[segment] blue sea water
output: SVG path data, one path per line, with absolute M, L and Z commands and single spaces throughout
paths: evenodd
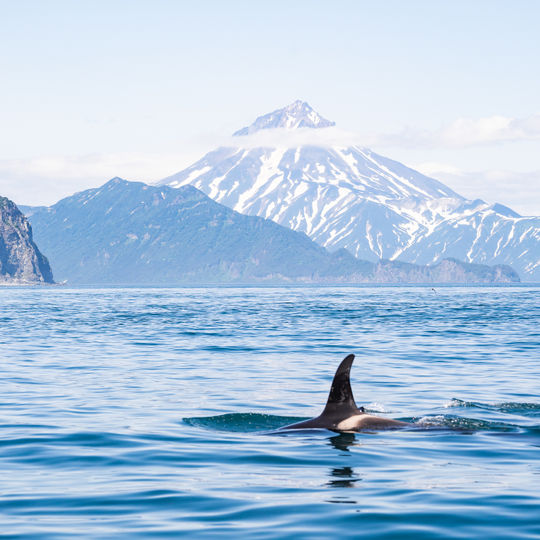
M 16 538 L 143 538 L 176 537 L 462 539 L 540 538 L 540 288 L 393 287 L 321 288 L 80 289 L 54 288 L 0 288 L 0 535 Z M 323 430 L 276 433 L 276 428 L 293 421 L 318 415 L 324 406 L 335 369 L 344 355 L 356 353 L 351 380 L 357 403 L 378 414 L 413 422 L 414 429 L 340 434 Z

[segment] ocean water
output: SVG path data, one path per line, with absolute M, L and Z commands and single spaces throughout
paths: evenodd
M 15 538 L 180 538 L 457 538 L 540 538 L 540 288 L 390 287 L 324 288 L 78 289 L 54 288 L 0 288 L 0 535 Z M 340 434 L 324 430 L 278 432 L 277 427 L 321 413 L 335 369 L 347 353 L 357 354 L 350 378 L 357 403 L 380 415 L 410 421 L 414 427 L 403 430 Z

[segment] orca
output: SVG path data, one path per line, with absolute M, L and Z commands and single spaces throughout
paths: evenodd
M 326 429 L 339 432 L 350 432 L 368 430 L 395 429 L 410 426 L 408 423 L 392 419 L 375 416 L 366 413 L 364 407 L 356 407 L 350 383 L 350 370 L 355 357 L 353 354 L 348 354 L 338 367 L 333 379 L 327 403 L 321 415 L 312 419 L 285 426 L 279 429 L 288 430 L 313 429 Z

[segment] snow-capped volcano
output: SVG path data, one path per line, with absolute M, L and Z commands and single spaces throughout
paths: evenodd
M 323 118 L 305 102 L 297 101 L 289 106 L 260 117 L 250 126 L 236 132 L 239 144 L 234 147 L 222 147 L 210 152 L 190 167 L 159 182 L 174 187 L 192 184 L 218 202 L 245 214 L 260 216 L 305 233 L 318 243 L 330 249 L 345 248 L 357 257 L 369 260 L 394 259 L 421 264 L 435 263 L 449 256 L 469 262 L 488 264 L 510 264 L 528 280 L 540 279 L 540 218 L 523 218 L 501 205 L 489 205 L 481 201 L 468 201 L 443 184 L 397 162 L 355 145 L 283 145 L 255 147 L 244 137 L 265 129 L 329 128 L 335 124 Z
M 259 117 L 249 126 L 236 131 L 233 136 L 243 136 L 251 134 L 264 129 L 273 129 L 278 128 L 293 129 L 306 127 L 309 128 L 320 128 L 331 127 L 336 124 L 324 118 L 314 111 L 308 103 L 297 100 L 284 108 L 276 110 L 272 112 Z

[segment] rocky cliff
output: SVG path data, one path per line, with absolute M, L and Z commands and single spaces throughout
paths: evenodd
M 30 224 L 14 203 L 5 197 L 0 197 L 0 284 L 18 284 L 53 283 L 53 275 L 47 259 L 39 250 L 32 238 L 32 230 Z

